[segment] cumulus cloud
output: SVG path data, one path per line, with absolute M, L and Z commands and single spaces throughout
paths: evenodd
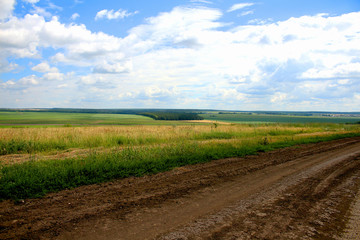
M 146 19 L 146 24 L 140 25 L 130 30 L 130 35 L 124 40 L 132 42 L 132 48 L 138 51 L 145 51 L 152 49 L 156 46 L 167 46 L 171 48 L 178 43 L 197 43 L 194 45 L 201 45 L 203 41 L 209 41 L 208 37 L 212 33 L 208 31 L 218 28 L 225 24 L 215 21 L 223 15 L 219 10 L 204 8 L 196 8 L 176 7 L 170 12 L 161 13 L 157 16 Z
M 128 17 L 134 15 L 138 13 L 138 11 L 133 12 L 129 12 L 126 10 L 120 9 L 117 11 L 104 9 L 96 13 L 95 20 L 97 20 L 105 18 L 109 20 L 118 19 L 122 19 L 126 17 Z
M 52 81 L 53 80 L 62 81 L 64 78 L 64 74 L 59 72 L 59 70 L 55 67 L 50 67 L 50 66 L 47 62 L 43 62 L 33 67 L 32 68 L 33 71 L 44 73 L 42 77 L 44 80 L 48 80 Z
M 16 85 L 16 82 L 15 82 L 11 80 L 1 83 L 0 84 L 1 87 L 5 89 L 11 88 L 12 86 Z
M 47 72 L 49 73 L 45 73 L 43 76 L 44 81 L 45 80 L 56 81 L 62 81 L 64 78 L 64 74 L 59 72 Z
M 332 78 L 351 77 L 360 78 L 360 63 L 351 63 L 343 64 L 339 63 L 336 66 L 329 68 L 324 67 L 312 68 L 308 70 L 301 75 L 301 78 L 305 78 L 326 79 Z
M 77 13 L 73 13 L 75 14 L 72 14 L 71 19 L 70 17 L 71 20 L 75 20 L 81 16 Z
M 270 101 L 273 103 L 281 102 L 283 101 L 287 98 L 287 94 L 285 93 L 277 92 L 272 96 Z
M 126 61 L 124 62 L 111 63 L 105 62 L 100 64 L 96 66 L 95 67 L 93 70 L 94 73 L 127 73 L 131 72 L 132 68 L 132 62 L 130 61 Z
M 219 9 L 200 7 L 176 7 L 171 10 L 146 19 L 144 23 L 129 30 L 127 36 L 121 38 L 100 32 L 92 32 L 83 24 L 64 24 L 56 17 L 48 19 L 37 14 L 27 15 L 22 18 L 12 17 L 0 25 L 0 50 L 4 56 L 0 62 L 0 70 L 8 71 L 17 67 L 14 62 L 8 62 L 9 57 L 42 59 L 40 63 L 30 69 L 43 74 L 40 78 L 32 75 L 26 78 L 4 82 L 1 88 L 14 89 L 20 85 L 35 88 L 39 88 L 49 83 L 55 91 L 63 91 L 64 85 L 68 89 L 73 89 L 77 99 L 97 101 L 109 101 L 111 97 L 119 101 L 116 106 L 128 106 L 125 99 L 131 99 L 131 106 L 139 106 L 145 103 L 153 107 L 170 103 L 175 104 L 167 107 L 205 107 L 235 109 L 265 108 L 269 104 L 284 106 L 304 105 L 311 108 L 325 106 L 340 99 L 349 106 L 357 100 L 354 91 L 360 91 L 357 85 L 360 73 L 359 45 L 360 12 L 349 13 L 338 16 L 320 15 L 299 17 L 277 22 L 257 23 L 257 25 L 244 25 L 222 28 L 228 24 L 221 22 L 223 14 Z M 60 68 L 63 64 L 78 67 L 82 70 L 69 77 L 62 73 Z M 55 53 L 48 59 L 41 57 L 42 49 L 51 48 Z M 247 2 L 247 5 L 234 5 L 229 10 L 236 11 L 253 5 Z M 309 99 L 319 104 L 310 104 Z M 81 93 L 77 93 L 76 89 L 82 89 Z M 73 79 L 72 84 L 66 79 Z M 104 19 L 109 11 L 103 14 Z
M 0 48 L 1 52 L 7 56 L 13 56 L 21 58 L 28 57 L 34 57 L 38 54 L 39 38 L 39 33 L 44 25 L 45 23 L 44 18 L 37 15 L 27 15 L 21 19 L 16 18 L 12 18 L 8 21 L 0 25 Z
M 14 8 L 15 2 L 15 0 L 1 0 L 0 3 L 0 20 L 6 19 L 6 18 L 10 17 Z
M 143 88 L 139 90 L 131 91 L 121 91 L 116 97 L 121 100 L 148 106 L 154 104 L 166 106 L 166 103 L 172 103 L 181 104 L 181 101 L 183 101 L 183 97 L 180 93 L 179 89 L 175 87 L 170 87 L 166 88 L 157 86 L 150 85 Z
M 16 69 L 17 67 L 18 69 L 18 64 L 14 63 L 9 63 L 4 57 L 0 57 L 0 73 L 5 72 L 10 72 Z
M 123 56 L 120 50 L 121 39 L 100 32 L 96 33 L 91 32 L 83 25 L 72 24 L 68 25 L 62 24 L 57 17 L 53 17 L 50 21 L 46 21 L 44 17 L 36 14 L 32 15 L 27 15 L 23 18 L 12 18 L 8 21 L 0 25 L 0 49 L 5 57 L 12 56 L 20 58 L 28 57 L 29 58 L 36 58 L 40 57 L 40 49 L 45 48 L 62 49 L 62 51 L 58 51 L 52 58 L 57 61 L 82 66 L 87 65 L 91 65 L 98 61 L 103 61 L 103 58 L 119 59 L 119 56 Z
M 42 73 L 47 72 L 58 72 L 58 69 L 54 67 L 50 67 L 48 63 L 47 62 L 43 62 L 33 67 L 32 68 L 33 71 L 42 72 Z
M 176 88 L 171 88 L 165 89 L 167 88 L 161 88 L 157 86 L 151 86 L 147 88 L 146 88 L 144 92 L 143 93 L 143 97 L 151 99 L 162 99 L 171 97 L 175 95 L 179 94 Z
M 33 14 L 35 14 L 46 17 L 47 18 L 51 18 L 52 16 L 52 14 L 44 8 L 36 6 L 33 6 L 33 10 L 29 11 Z
M 20 84 L 25 85 L 38 85 L 39 83 L 38 77 L 35 76 L 35 75 L 31 75 L 20 79 L 19 82 Z
M 206 9 L 212 18 L 205 18 L 204 22 L 193 22 L 198 27 L 197 31 L 186 31 L 192 28 L 192 22 L 182 31 L 181 26 L 176 26 L 175 20 L 178 12 L 186 13 L 187 9 L 181 8 L 148 20 L 149 25 L 141 25 L 130 32 L 136 34 L 138 42 L 142 42 L 142 46 L 150 45 L 149 49 L 157 49 L 138 56 L 136 60 L 143 68 L 141 72 L 150 71 L 145 75 L 151 78 L 154 73 L 151 69 L 155 67 L 150 61 L 158 63 L 156 68 L 159 73 L 153 80 L 176 81 L 170 76 L 176 76 L 191 85 L 195 83 L 190 76 L 194 76 L 205 85 L 217 81 L 219 90 L 225 92 L 230 83 L 238 85 L 238 91 L 252 99 L 260 98 L 273 103 L 286 102 L 295 100 L 287 97 L 286 92 L 291 92 L 295 95 L 300 95 L 306 88 L 297 87 L 308 78 L 328 79 L 352 77 L 358 77 L 358 63 L 353 61 L 356 57 L 358 50 L 356 37 L 358 22 L 353 20 L 359 17 L 359 13 L 352 13 L 334 17 L 330 17 L 326 15 L 306 16 L 275 23 L 254 26 L 250 25 L 237 27 L 228 32 L 215 30 L 221 24 L 217 22 L 216 10 Z M 196 39 L 196 43 L 201 43 L 202 48 L 191 50 L 168 48 L 180 34 L 190 39 Z M 325 89 L 327 94 L 337 96 L 336 89 L 329 84 Z M 171 32 L 171 25 L 181 30 L 177 32 Z M 221 79 L 212 76 L 227 76 L 235 76 Z M 242 99 L 234 94 L 233 99 Z M 170 26 L 162 23 L 170 23 Z M 200 87 L 198 91 L 204 91 Z M 293 91 L 296 87 L 297 91 Z

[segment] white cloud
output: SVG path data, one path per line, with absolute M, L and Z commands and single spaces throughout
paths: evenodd
M 352 82 L 348 79 L 340 79 L 342 80 L 338 80 L 338 84 L 342 85 L 346 85 Z
M 28 3 L 34 4 L 40 1 L 38 0 L 21 0 Z
M 45 73 L 43 76 L 43 79 L 45 80 L 56 81 L 54 80 L 58 81 L 62 81 L 64 79 L 64 75 L 63 73 L 55 72 L 47 72 L 49 73 Z
M 14 8 L 15 2 L 17 1 L 13 0 L 1 0 L 0 3 L 0 20 L 6 19 L 6 18 L 10 17 Z
M 33 14 L 35 14 L 46 17 L 47 18 L 51 18 L 52 16 L 52 14 L 44 8 L 36 6 L 33 6 L 33 10 L 29 11 Z
M 308 70 L 301 75 L 301 78 L 317 78 L 324 79 L 329 78 L 348 77 L 350 77 L 348 76 L 360 78 L 360 62 L 358 63 L 350 63 L 352 62 L 344 64 L 338 63 L 340 64 L 330 68 L 323 67 L 317 68 L 312 68 Z
M 70 86 L 67 84 L 61 84 L 56 87 L 58 88 L 66 88 Z
M 76 24 L 64 24 L 57 18 L 46 19 L 36 14 L 27 15 L 22 18 L 12 17 L 0 25 L 0 50 L 4 56 L 0 63 L 0 70 L 5 71 L 16 68 L 16 61 L 8 62 L 10 58 L 35 58 L 42 62 L 31 69 L 44 74 L 39 77 L 33 75 L 19 80 L 8 81 L 1 84 L 2 89 L 29 89 L 29 93 L 34 90 L 47 89 L 55 96 L 61 96 L 68 90 L 79 106 L 95 107 L 94 103 L 104 107 L 148 106 L 183 107 L 204 107 L 234 109 L 255 109 L 280 106 L 290 108 L 296 104 L 310 108 L 331 105 L 338 100 L 349 105 L 355 101 L 354 92 L 358 91 L 360 39 L 360 12 L 331 17 L 327 15 L 305 16 L 278 22 L 236 26 L 228 30 L 221 28 L 227 24 L 220 22 L 223 13 L 217 9 L 198 7 L 175 7 L 172 11 L 160 13 L 156 16 L 146 19 L 144 23 L 129 30 L 128 35 L 122 38 L 99 32 L 95 34 L 84 25 Z M 61 68 L 65 64 L 81 70 L 72 76 L 62 73 Z M 41 54 L 46 47 L 56 52 L 46 60 Z M 111 98 L 120 101 L 115 103 L 109 102 Z M 55 64 L 59 69 L 50 65 Z
M 252 6 L 255 4 L 253 3 L 237 3 L 239 4 L 235 4 L 230 7 L 227 11 L 227 12 L 231 12 L 242 9 L 248 7 Z
M 180 95 L 180 90 L 175 87 L 171 87 L 167 88 L 155 86 L 150 85 L 139 90 L 129 91 L 119 90 L 121 91 L 116 98 L 122 101 L 127 101 L 125 102 L 131 103 L 140 104 L 144 106 L 151 106 L 155 104 L 162 107 L 167 105 L 165 103 L 181 104 L 182 101 L 184 101 L 183 96 Z
M 168 89 L 164 88 L 160 88 L 157 86 L 151 86 L 147 88 L 146 88 L 144 92 L 145 97 L 150 98 L 164 98 L 171 97 L 175 95 L 179 94 L 179 93 L 176 88 L 172 88 Z
M 210 30 L 223 26 L 224 24 L 215 21 L 220 18 L 222 14 L 219 10 L 204 8 L 195 8 L 176 7 L 170 12 L 161 13 L 156 17 L 147 18 L 146 24 L 140 25 L 130 30 L 130 34 L 125 40 L 132 44 L 133 49 L 140 52 L 152 49 L 156 46 L 166 46 L 171 47 L 175 44 L 184 43 L 195 43 L 196 46 L 200 46 L 202 42 L 211 40 L 207 34 L 211 34 Z
M 5 72 L 10 72 L 14 70 L 19 67 L 18 64 L 14 63 L 9 63 L 4 57 L 0 57 L 0 73 Z
M 64 74 L 59 72 L 59 70 L 55 67 L 50 67 L 50 66 L 47 62 L 43 62 L 33 67 L 32 70 L 35 71 L 39 72 L 44 73 L 42 77 L 44 80 L 48 80 L 52 81 L 53 80 L 62 81 L 64 78 Z
M 134 15 L 138 13 L 138 11 L 133 12 L 129 12 L 126 10 L 119 9 L 118 11 L 104 9 L 96 13 L 95 20 L 97 20 L 105 18 L 109 20 L 118 19 L 122 19 L 126 17 L 128 17 Z
M 70 17 L 71 20 L 75 20 L 81 16 L 77 13 L 73 13 L 75 14 L 72 14 L 71 19 Z
M 240 16 L 244 16 L 254 14 L 254 11 L 245 11 L 241 13 Z
M 8 21 L 0 25 L 0 49 L 2 53 L 6 56 L 14 56 L 22 58 L 27 57 L 35 57 L 38 53 L 37 48 L 39 45 L 39 33 L 44 25 L 46 21 L 41 17 L 37 15 L 26 15 L 23 19 L 19 19 L 14 17 Z
M 26 15 L 23 19 L 12 18 L 0 26 L 0 49 L 4 56 L 28 57 L 36 58 L 40 57 L 39 49 L 46 47 L 50 47 L 56 49 L 62 49 L 63 51 L 57 52 L 54 57 L 55 60 L 82 66 L 86 65 L 88 66 L 108 58 L 117 60 L 124 55 L 120 52 L 121 43 L 121 39 L 102 33 L 93 33 L 87 29 L 84 25 L 79 25 L 73 24 L 67 25 L 60 23 L 57 17 L 53 17 L 50 21 L 46 21 L 43 16 L 36 15 Z
M 212 2 L 211 1 L 203 0 L 190 0 L 190 2 L 195 3 L 201 3 L 212 4 Z
M 94 73 L 128 73 L 132 71 L 132 61 L 126 61 L 124 62 L 111 63 L 105 62 L 100 64 L 96 66 L 95 67 L 93 70 Z
M 38 77 L 35 76 L 35 75 L 31 75 L 20 79 L 19 82 L 20 84 L 25 85 L 38 85 L 39 83 Z
M 287 96 L 287 94 L 285 93 L 277 92 L 272 96 L 270 101 L 273 103 L 281 102 L 285 100 L 286 100 Z
M 32 68 L 33 71 L 42 72 L 42 73 L 47 72 L 58 72 L 58 69 L 55 67 L 50 67 L 48 63 L 47 62 L 43 62 L 33 67 Z
M 7 89 L 7 88 L 11 88 L 12 86 L 16 85 L 16 82 L 15 82 L 11 80 L 1 83 L 0 84 L 1 87 Z
M 221 87 L 215 85 L 211 85 L 208 90 L 208 94 L 209 100 L 212 99 L 216 99 L 216 101 L 225 102 L 243 101 L 246 100 L 247 95 L 243 93 L 238 92 L 237 90 L 232 88 L 232 89 L 221 88 Z
M 265 19 L 253 19 L 248 21 L 248 24 L 250 24 L 263 25 L 268 24 L 273 22 L 273 19 L 272 18 L 269 18 Z

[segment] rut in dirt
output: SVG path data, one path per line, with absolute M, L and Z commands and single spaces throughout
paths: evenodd
M 164 239 L 299 239 L 330 239 L 339 237 L 347 224 L 345 216 L 360 186 L 360 138 L 351 138 L 322 143 L 293 147 L 243 158 L 222 159 L 208 163 L 178 168 L 172 171 L 151 176 L 125 179 L 102 184 L 87 186 L 48 195 L 44 198 L 27 200 L 22 204 L 17 205 L 10 201 L 0 202 L 0 239 Z

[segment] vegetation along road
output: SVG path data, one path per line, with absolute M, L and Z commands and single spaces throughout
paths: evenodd
M 28 199 L 16 203 L 10 200 L 0 202 L 0 239 L 180 239 L 341 239 L 357 229 L 350 227 L 356 216 L 351 211 L 354 200 L 360 186 L 360 137 L 354 137 L 326 142 L 295 146 L 240 158 L 229 158 L 195 165 L 179 167 L 170 171 L 149 176 L 134 177 L 52 193 L 40 199 Z

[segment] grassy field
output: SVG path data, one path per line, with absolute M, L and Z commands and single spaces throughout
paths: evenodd
M 236 113 L 226 114 L 211 113 L 207 114 L 199 114 L 205 119 L 215 121 L 223 121 L 237 123 L 263 122 L 272 123 L 360 123 L 360 117 L 334 117 L 312 116 L 303 116 L 281 115 L 259 114 Z
M 174 121 L 158 123 L 150 118 L 132 115 L 85 114 L 35 113 L 24 113 L 1 114 L 1 122 L 33 122 L 40 124 L 48 123 L 65 125 L 46 127 L 12 127 L 0 128 L 0 199 L 19 199 L 44 196 L 46 193 L 79 186 L 107 181 L 114 179 L 155 173 L 186 165 L 210 161 L 216 159 L 254 154 L 258 152 L 304 143 L 323 141 L 350 136 L 360 136 L 360 124 L 308 123 L 253 123 L 241 124 L 203 123 L 197 124 Z M 119 125 L 113 126 L 105 126 L 115 122 Z M 73 127 L 64 124 L 81 124 Z M 98 122 L 107 124 L 97 127 Z M 15 158 L 21 161 L 11 161 Z M 97 126 L 88 126 L 93 123 Z
M 70 113 L 48 112 L 0 112 L 0 128 L 15 127 L 27 126 L 36 127 L 59 125 L 69 126 L 70 125 L 76 126 L 93 125 L 172 125 L 174 124 L 179 125 L 190 124 L 183 121 L 167 121 L 155 120 L 149 117 L 131 114 L 107 114 L 85 113 Z M 236 123 L 356 123 L 360 122 L 360 117 L 332 117 L 310 116 L 303 116 L 281 115 L 236 113 L 224 114 L 219 114 L 215 111 L 212 113 L 204 114 L 200 114 L 205 120 L 225 122 Z
M 229 125 L 207 124 L 205 125 L 177 125 L 168 126 L 164 125 L 152 126 L 141 125 L 137 126 L 117 126 L 75 127 L 30 128 L 4 128 L 0 129 L 0 155 L 23 153 L 33 154 L 34 153 L 51 152 L 76 148 L 83 148 L 81 149 L 93 148 L 130 147 L 134 146 L 168 144 L 171 143 L 175 144 L 187 142 L 194 142 L 214 140 L 229 141 L 268 137 L 274 138 L 278 136 L 290 137 L 315 133 L 320 135 L 334 133 L 351 132 L 357 129 L 357 125 L 315 124 L 237 124 Z
M 0 124 L 4 125 L 1 127 L 11 127 L 25 125 L 67 125 L 65 126 L 74 125 L 151 125 L 172 124 L 168 121 L 156 121 L 149 117 L 139 115 L 121 114 L 106 114 L 84 113 L 68 113 L 46 112 L 0 112 Z

